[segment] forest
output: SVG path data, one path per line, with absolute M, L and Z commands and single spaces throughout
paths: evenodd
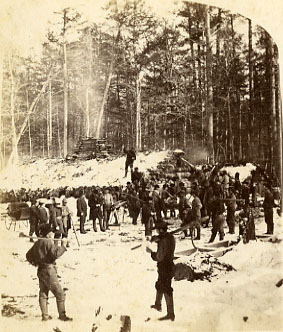
M 73 149 L 81 137 L 106 137 L 116 151 L 132 147 L 139 151 L 181 148 L 186 152 L 191 162 L 229 162 L 252 161 L 279 172 L 280 167 L 281 115 L 281 102 L 279 78 L 278 50 L 269 33 L 249 19 L 222 9 L 183 1 L 169 18 L 160 18 L 141 0 L 129 0 L 118 8 L 116 0 L 110 0 L 104 7 L 106 20 L 104 24 L 86 21 L 83 15 L 73 8 L 67 8 L 54 14 L 54 21 L 50 22 L 40 57 L 27 57 L 12 49 L 0 56 L 0 161 L 2 169 L 8 162 L 22 158 L 65 158 Z

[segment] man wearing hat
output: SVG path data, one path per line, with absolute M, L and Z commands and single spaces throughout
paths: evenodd
M 267 225 L 267 230 L 266 234 L 273 234 L 274 229 L 273 214 L 273 207 L 275 207 L 274 199 L 272 191 L 272 185 L 271 183 L 267 183 L 265 186 L 264 191 L 264 195 L 265 197 L 263 203 L 264 212 L 265 222 Z
M 68 237 L 68 232 L 71 227 L 71 216 L 72 214 L 68 206 L 67 205 L 67 199 L 63 197 L 61 210 L 62 212 L 62 219 L 63 233 L 63 237 L 69 238 Z M 69 244 L 67 241 L 67 246 L 68 248 Z
M 158 320 L 169 320 L 174 321 L 175 319 L 173 297 L 173 290 L 171 286 L 171 282 L 175 271 L 175 267 L 173 262 L 175 246 L 175 237 L 171 234 L 167 233 L 167 222 L 161 221 L 156 224 L 156 229 L 158 234 L 157 245 L 157 251 L 153 252 L 151 248 L 147 246 L 147 252 L 151 253 L 151 256 L 154 261 L 157 261 L 158 279 L 155 285 L 156 291 L 156 297 L 155 304 L 150 307 L 161 312 L 161 305 L 163 294 L 165 298 L 167 307 L 167 315 Z
M 77 198 L 77 216 L 79 217 L 80 223 L 80 233 L 82 234 L 86 234 L 86 232 L 84 228 L 85 220 L 86 222 L 87 210 L 87 204 L 85 198 L 84 191 L 80 189 L 79 198 Z
M 49 211 L 45 206 L 44 207 L 45 203 L 43 199 L 40 199 L 38 203 L 39 203 L 38 211 L 39 225 L 39 226 L 44 224 L 48 223 L 49 219 Z
M 135 159 L 136 161 L 136 154 L 134 150 L 135 149 L 132 149 L 128 150 L 124 149 L 124 153 L 126 154 L 125 171 L 125 176 L 124 176 L 126 179 L 127 175 L 129 166 L 131 170 L 131 174 L 133 170 L 133 166 Z
M 30 227 L 29 236 L 32 237 L 33 233 L 35 233 L 37 237 L 38 235 L 39 237 L 38 226 L 39 220 L 39 216 L 38 212 L 37 203 L 35 199 L 32 199 L 31 202 L 30 213 L 30 217 L 29 221 L 30 223 Z M 33 238 L 31 238 L 30 237 L 30 242 L 33 242 Z
M 39 303 L 42 314 L 42 320 L 46 321 L 52 318 L 52 317 L 48 315 L 48 294 L 50 290 L 53 293 L 56 299 L 58 314 L 59 312 L 59 319 L 63 321 L 69 321 L 73 319 L 67 316 L 66 317 L 65 306 L 65 296 L 62 288 L 58 281 L 56 265 L 55 261 L 66 251 L 66 247 L 67 239 L 62 239 L 61 246 L 55 246 L 52 239 L 53 235 L 50 224 L 43 224 L 40 228 L 40 236 L 45 237 L 44 239 L 39 239 L 27 253 L 26 256 L 27 260 L 33 265 L 38 266 L 37 274 L 39 279 Z

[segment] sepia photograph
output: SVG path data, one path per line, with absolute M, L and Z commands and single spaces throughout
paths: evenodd
M 283 183 L 282 106 L 280 78 L 283 74 L 283 4 L 278 0 L 263 1 L 183 0 L 2 0 L 0 16 L 0 228 L 1 332 L 236 332 L 283 331 L 283 240 L 282 187 Z

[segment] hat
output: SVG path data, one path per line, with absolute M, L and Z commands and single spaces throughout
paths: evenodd
M 42 236 L 44 237 L 52 231 L 51 226 L 50 224 L 43 224 L 40 228 L 39 230 L 41 235 Z
M 156 223 L 154 229 L 167 229 L 168 225 L 167 223 L 163 221 L 160 221 Z

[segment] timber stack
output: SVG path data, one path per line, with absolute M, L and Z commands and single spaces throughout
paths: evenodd
M 107 140 L 104 138 L 99 138 L 87 137 L 85 138 L 80 138 L 73 152 L 73 154 L 67 156 L 67 159 L 71 160 L 78 159 L 86 159 L 86 160 L 99 158 L 107 158 L 111 152 L 112 148 L 112 145 L 107 143 Z

